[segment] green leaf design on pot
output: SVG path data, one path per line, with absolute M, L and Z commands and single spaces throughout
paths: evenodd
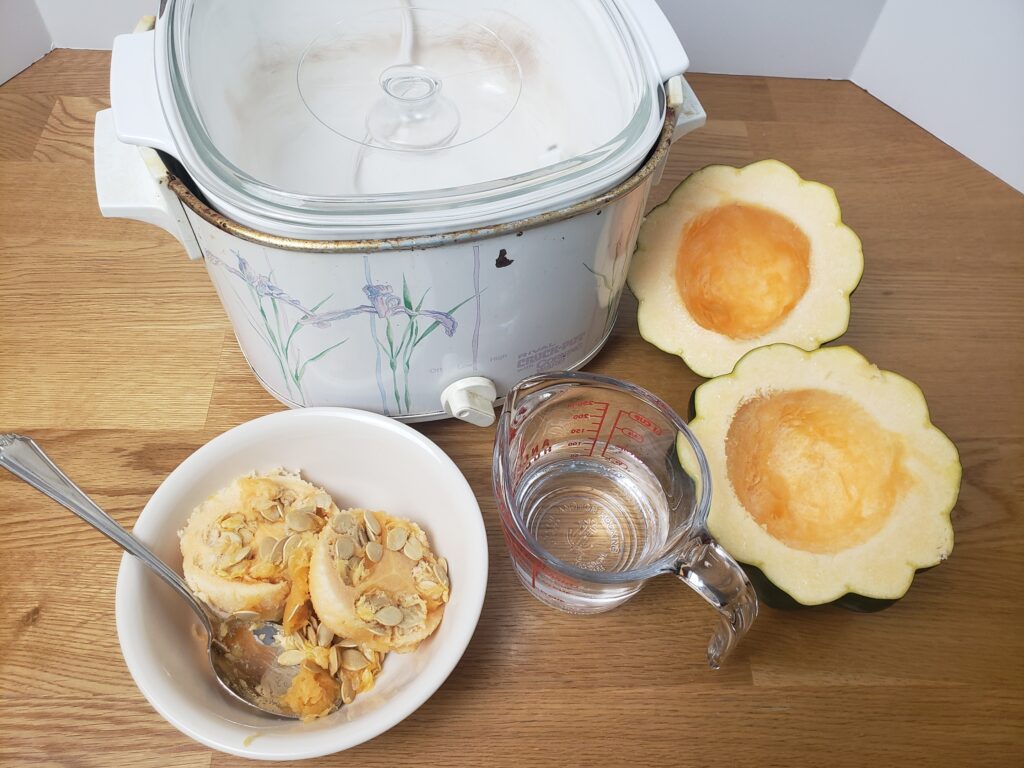
M 325 357 L 328 353 L 344 344 L 349 339 L 343 339 L 311 355 L 305 355 L 300 348 L 298 336 L 307 324 L 303 322 L 334 296 L 329 295 L 313 305 L 311 309 L 306 309 L 300 301 L 291 296 L 273 282 L 273 273 L 266 275 L 256 273 L 247 260 L 236 251 L 232 251 L 238 265 L 233 267 L 209 251 L 205 251 L 205 258 L 210 264 L 221 267 L 244 282 L 248 289 L 255 309 L 255 315 L 248 318 L 250 324 L 270 350 L 276 360 L 289 398 L 302 405 L 306 405 L 306 396 L 303 386 L 303 380 L 309 365 Z M 295 320 L 289 319 L 289 314 L 294 314 L 293 309 L 301 316 Z

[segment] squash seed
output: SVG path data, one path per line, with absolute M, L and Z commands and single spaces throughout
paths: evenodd
M 341 655 L 341 665 L 343 669 L 351 671 L 358 671 L 364 669 L 369 663 L 362 653 L 355 649 L 345 649 Z
M 277 657 L 277 663 L 282 666 L 295 666 L 301 664 L 305 657 L 305 653 L 300 650 L 286 650 Z
M 388 532 L 386 542 L 387 548 L 393 551 L 397 551 L 402 549 L 406 543 L 408 538 L 408 530 L 404 528 L 393 528 Z
M 330 523 L 331 527 L 338 533 L 349 533 L 355 526 L 355 520 L 351 513 L 347 511 L 340 511 L 332 516 Z
M 298 604 L 294 606 L 285 619 L 285 623 L 291 622 L 298 613 L 304 609 L 306 604 L 304 602 Z M 299 635 L 300 639 L 303 635 Z
M 231 616 L 232 619 L 242 622 L 252 622 L 258 620 L 260 616 L 259 612 L 243 610 L 234 612 Z
M 317 523 L 317 519 L 315 515 L 309 512 L 298 509 L 293 509 L 285 516 L 286 529 L 299 532 L 313 530 Z
M 323 671 L 323 669 L 314 659 L 310 658 L 303 659 L 302 666 L 303 668 L 311 672 L 316 673 Z
M 367 529 L 377 535 L 381 534 L 381 526 L 375 515 L 370 510 L 365 510 L 363 516 Z
M 297 497 L 296 493 L 292 490 L 288 488 L 278 490 L 277 498 L 285 505 L 291 505 L 296 501 Z
M 285 541 L 282 551 L 282 560 L 287 563 L 291 555 L 301 542 L 301 536 L 297 534 L 291 534 Z
M 417 561 L 423 556 L 423 548 L 419 541 L 415 538 L 410 538 L 402 549 L 403 553 L 412 560 Z
M 240 535 L 234 531 L 224 531 L 219 538 L 222 543 L 222 546 L 231 546 L 238 547 L 242 546 L 242 540 Z
M 267 536 L 260 541 L 258 549 L 259 558 L 264 561 L 271 562 L 273 561 L 273 555 L 279 542 L 279 540 L 272 536 Z
M 355 543 L 350 537 L 344 536 L 336 540 L 335 545 L 335 555 L 337 560 L 348 560 L 355 554 Z
M 361 548 L 365 547 L 368 542 L 368 537 L 366 532 L 364 528 L 360 526 L 356 530 L 356 539 L 358 547 Z
M 349 704 L 353 701 L 355 694 L 351 682 L 346 678 L 342 680 L 341 693 L 343 704 Z
M 312 503 L 317 509 L 328 510 L 332 506 L 333 501 L 330 495 L 325 492 L 318 492 L 312 499 Z
M 376 621 L 385 626 L 391 627 L 397 625 L 403 621 L 403 614 L 401 609 L 395 606 L 386 606 L 378 611 L 375 615 Z
M 269 560 L 272 564 L 280 564 L 283 560 L 283 554 L 285 546 L 289 537 L 284 537 L 276 541 L 273 551 Z
M 292 512 L 303 512 L 311 515 L 315 515 L 316 505 L 312 500 L 308 499 L 295 503 L 292 507 Z
M 276 502 L 268 502 L 268 506 L 259 508 L 259 515 L 269 522 L 276 522 L 282 519 L 283 511 L 281 505 Z
M 315 630 L 310 626 L 306 626 L 304 630 L 304 637 L 307 643 L 311 645 L 317 645 L 317 635 Z
M 316 632 L 316 639 L 319 646 L 326 648 L 331 647 L 331 644 L 334 638 L 334 632 L 325 624 L 320 624 L 320 625 Z
M 251 547 L 242 547 L 242 548 L 223 554 L 218 561 L 218 565 L 223 568 L 229 568 L 241 562 L 248 557 L 251 551 Z
M 434 565 L 434 573 L 437 578 L 438 583 L 440 583 L 442 587 L 447 588 L 449 587 L 449 578 L 446 571 L 445 571 L 437 564 Z
M 358 646 L 358 644 L 355 640 L 341 638 L 336 642 L 335 647 L 342 648 L 354 648 Z
M 366 546 L 366 557 L 374 563 L 378 562 L 383 558 L 384 550 L 380 543 L 375 541 L 373 542 L 369 542 Z
M 340 665 L 340 651 L 338 646 L 334 646 L 330 649 L 328 664 L 329 662 L 328 670 L 331 676 L 337 675 Z
M 403 611 L 403 618 L 399 625 L 399 630 L 408 631 L 413 629 L 421 624 L 425 617 L 418 611 L 411 609 L 407 609 Z

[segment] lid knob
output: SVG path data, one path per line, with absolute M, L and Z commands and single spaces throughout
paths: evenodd
M 465 16 L 443 10 L 414 8 L 409 0 L 401 0 L 399 7 L 382 8 L 345 19 L 317 35 L 304 50 L 298 64 L 297 83 L 302 101 L 319 123 L 340 135 L 369 148 L 429 153 L 435 150 L 459 146 L 480 138 L 502 123 L 516 107 L 522 90 L 522 72 L 515 54 L 491 29 Z M 468 3 L 463 10 L 473 13 L 474 7 Z
M 431 149 L 446 146 L 455 137 L 460 125 L 459 112 L 453 103 L 441 94 L 442 80 L 424 67 L 412 64 L 398 64 L 387 68 L 381 74 L 379 82 L 384 94 L 371 109 L 367 119 L 367 127 L 374 140 L 381 145 L 397 149 Z
M 449 415 L 477 426 L 485 427 L 491 425 L 495 419 L 493 403 L 497 396 L 495 384 L 490 379 L 483 377 L 468 377 L 453 382 L 441 393 L 441 401 L 444 409 Z

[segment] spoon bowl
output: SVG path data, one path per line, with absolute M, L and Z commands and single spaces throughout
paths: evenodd
M 149 548 L 109 516 L 63 473 L 31 438 L 14 434 L 2 434 L 0 438 L 0 465 L 95 528 L 142 562 L 174 590 L 195 613 L 206 636 L 206 652 L 211 669 L 223 690 L 244 705 L 281 718 L 298 719 L 296 715 L 276 704 L 296 674 L 297 668 L 281 666 L 276 660 L 280 654 L 280 626 L 269 622 L 246 622 L 233 618 L 221 619 L 193 594 L 183 579 L 154 554 Z

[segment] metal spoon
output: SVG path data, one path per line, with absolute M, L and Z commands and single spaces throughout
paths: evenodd
M 281 708 L 275 703 L 287 689 L 299 667 L 283 667 L 276 662 L 282 650 L 280 646 L 281 629 L 279 625 L 267 622 L 249 622 L 230 618 L 224 621 L 211 612 L 206 605 L 194 596 L 185 582 L 147 547 L 104 512 L 60 470 L 31 438 L 13 434 L 0 434 L 0 465 L 69 510 L 105 535 L 152 570 L 184 600 L 198 617 L 207 637 L 207 654 L 216 678 L 224 690 L 243 704 L 276 716 L 295 719 L 296 715 Z

